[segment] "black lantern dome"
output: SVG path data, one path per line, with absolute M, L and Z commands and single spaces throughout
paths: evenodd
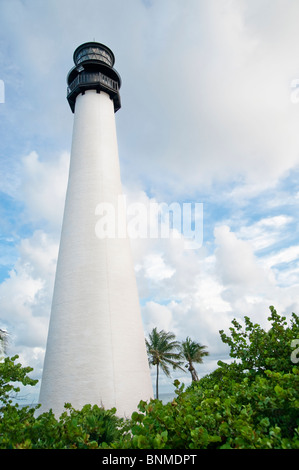
M 76 97 L 81 93 L 84 93 L 86 90 L 93 89 L 98 92 L 103 91 L 109 94 L 110 98 L 113 100 L 115 113 L 121 106 L 119 91 L 121 84 L 121 79 L 118 73 L 113 67 L 115 60 L 113 52 L 105 45 L 95 42 L 89 42 L 81 45 L 74 51 L 73 58 L 75 65 L 70 71 L 67 77 L 67 98 L 71 108 L 74 113 Z

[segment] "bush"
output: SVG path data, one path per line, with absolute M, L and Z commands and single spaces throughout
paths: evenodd
M 34 417 L 35 409 L 23 408 L 17 406 L 8 406 L 3 414 L 0 426 L 0 448 L 55 449 L 94 449 L 107 446 L 119 437 L 120 429 L 122 421 L 115 416 L 115 409 L 106 410 L 97 406 L 86 405 L 80 410 L 75 410 L 68 404 L 65 405 L 66 410 L 57 420 L 51 410 L 37 417 Z
M 292 370 L 293 364 L 291 360 L 292 348 L 292 341 L 299 338 L 299 317 L 293 312 L 291 317 L 290 326 L 287 325 L 286 317 L 280 316 L 272 305 L 270 308 L 271 315 L 267 318 L 271 325 L 268 330 L 264 330 L 257 324 L 253 324 L 248 317 L 244 317 L 245 323 L 244 328 L 234 319 L 230 328 L 231 336 L 226 335 L 221 329 L 220 334 L 222 341 L 230 346 L 230 357 L 236 359 L 233 368 L 229 369 L 232 372 L 241 374 L 246 372 L 253 376 L 262 373 L 267 370 L 287 372 Z M 219 365 L 224 365 L 220 361 Z
M 252 380 L 246 377 L 238 383 L 225 378 L 220 385 L 215 385 L 211 388 L 202 386 L 200 381 L 187 390 L 177 389 L 178 397 L 170 403 L 163 405 L 160 401 L 154 400 L 149 403 L 141 402 L 139 406 L 139 413 L 133 413 L 131 431 L 133 436 L 123 436 L 122 441 L 113 444 L 118 447 L 140 449 L 204 449 L 227 448 L 299 448 L 299 403 L 298 399 L 299 377 L 298 371 L 295 367 L 292 372 L 287 374 L 276 372 L 266 371 L 263 377 L 257 376 Z
M 28 435 L 28 446 L 35 448 L 78 449 L 83 449 L 98 448 L 102 446 L 107 446 L 119 436 L 119 429 L 123 421 L 115 416 L 116 409 L 106 410 L 97 406 L 86 405 L 80 410 L 75 410 L 70 404 L 66 404 L 64 413 L 57 420 L 52 411 L 44 413 L 37 418 L 29 430 Z
M 299 317 L 293 313 L 289 327 L 285 318 L 278 315 L 274 307 L 270 307 L 270 328 L 266 331 L 246 317 L 244 329 L 237 321 L 233 320 L 229 336 L 220 330 L 222 341 L 230 346 L 230 356 L 236 360 L 231 365 L 218 361 L 219 368 L 199 381 L 194 383 L 184 392 L 182 386 L 177 389 L 177 399 L 165 405 L 158 401 L 152 401 L 148 404 L 141 401 L 139 407 L 140 413 L 133 413 L 131 431 L 133 436 L 127 435 L 116 445 L 125 447 L 142 448 L 198 449 L 205 448 L 299 448 L 299 403 L 298 399 L 299 381 L 298 369 L 291 360 L 293 340 L 299 338 Z
M 116 409 L 106 410 L 97 406 L 86 405 L 80 410 L 74 410 L 70 404 L 65 404 L 65 411 L 57 420 L 51 410 L 36 417 L 37 407 L 21 407 L 17 404 L 13 404 L 12 396 L 18 393 L 20 389 L 18 383 L 25 385 L 34 385 L 38 382 L 27 376 L 33 369 L 29 367 L 24 367 L 15 362 L 18 356 L 11 358 L 6 357 L 0 365 L 0 448 L 51 448 L 56 449 L 65 448 L 96 448 L 106 446 L 118 438 L 123 421 L 115 416 Z

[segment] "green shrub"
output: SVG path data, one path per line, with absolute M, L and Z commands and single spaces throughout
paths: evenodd
M 33 369 L 29 367 L 23 367 L 16 362 L 17 356 L 12 358 L 6 357 L 0 364 L 0 448 L 97 448 L 101 446 L 107 446 L 118 438 L 123 421 L 115 416 L 115 409 L 106 410 L 97 406 L 86 405 L 80 410 L 73 409 L 70 404 L 66 404 L 64 413 L 57 419 L 51 411 L 36 417 L 36 411 L 38 407 L 21 407 L 17 404 L 13 404 L 13 398 L 20 391 L 19 382 L 23 385 L 35 385 L 38 381 L 31 379 L 28 375 Z
M 116 409 L 106 410 L 96 405 L 86 405 L 80 410 L 76 410 L 66 403 L 64 412 L 57 420 L 51 411 L 38 416 L 30 430 L 29 435 L 32 448 L 59 448 L 64 449 L 71 448 L 75 449 L 86 448 L 97 448 L 103 445 L 108 445 L 119 436 L 119 429 L 123 421 L 115 416 Z
M 22 448 L 45 449 L 95 449 L 101 447 L 106 447 L 119 437 L 122 420 L 115 416 L 115 409 L 106 410 L 97 406 L 86 405 L 80 410 L 76 410 L 66 403 L 66 411 L 57 419 L 54 415 L 51 410 L 37 417 L 34 417 L 35 409 L 23 408 L 17 406 L 8 406 L 3 414 L 0 426 L 0 448 Z
M 299 448 L 299 404 L 298 400 L 299 380 L 298 369 L 291 360 L 293 339 L 299 339 L 299 317 L 293 313 L 289 327 L 285 318 L 278 315 L 274 307 L 270 307 L 269 321 L 272 326 L 266 331 L 246 317 L 244 328 L 234 319 L 229 336 L 220 330 L 222 341 L 230 346 L 230 357 L 236 360 L 230 364 L 218 361 L 219 368 L 199 381 L 194 383 L 184 392 L 182 386 L 177 389 L 178 398 L 165 405 L 155 400 L 148 403 L 141 402 L 139 406 L 140 413 L 133 413 L 132 418 L 131 435 L 127 433 L 116 445 L 125 447 L 142 448 L 198 449 L 205 448 Z
M 294 368 L 292 372 L 285 374 L 277 372 L 266 371 L 263 377 L 257 376 L 251 381 L 247 376 L 239 383 L 225 378 L 221 385 L 215 385 L 211 388 L 201 386 L 200 381 L 191 388 L 185 391 L 177 389 L 178 397 L 170 403 L 163 405 L 161 401 L 154 400 L 149 403 L 141 402 L 139 406 L 139 413 L 133 413 L 132 418 L 131 434 L 124 435 L 119 442 L 114 443 L 113 447 L 141 449 L 195 449 L 236 448 L 299 448 L 299 402 L 298 398 L 299 380 L 298 370 Z

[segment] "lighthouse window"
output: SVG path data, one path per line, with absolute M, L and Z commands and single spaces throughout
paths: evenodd
M 86 60 L 101 60 L 101 61 L 106 63 L 111 66 L 112 66 L 112 61 L 110 56 L 107 52 L 102 49 L 98 48 L 89 47 L 79 52 L 76 59 L 78 64 Z

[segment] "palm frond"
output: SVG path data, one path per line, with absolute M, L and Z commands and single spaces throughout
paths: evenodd
M 181 348 L 181 352 L 184 357 L 188 362 L 193 361 L 191 362 L 203 363 L 202 358 L 209 355 L 208 351 L 204 350 L 208 347 L 197 342 L 193 341 L 188 337 L 187 337 L 185 341 L 182 343 Z

